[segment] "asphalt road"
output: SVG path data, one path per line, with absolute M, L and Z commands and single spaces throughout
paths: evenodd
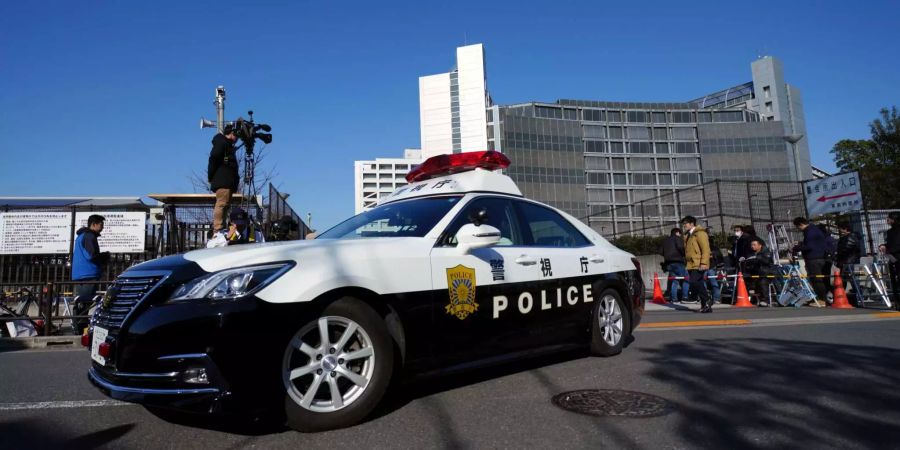
M 87 352 L 79 350 L 19 351 L 0 353 L 0 448 L 48 448 L 59 445 L 68 448 L 334 448 L 744 448 L 898 448 L 900 438 L 900 318 L 873 316 L 871 312 L 804 311 L 800 312 L 730 311 L 709 315 L 682 313 L 671 318 L 682 320 L 752 318 L 750 325 L 643 329 L 621 356 L 604 359 L 569 353 L 504 368 L 436 379 L 403 388 L 372 420 L 353 428 L 318 434 L 300 434 L 289 430 L 210 422 L 171 423 L 154 416 L 139 406 L 109 401 L 89 385 L 84 374 L 90 363 Z M 550 402 L 553 396 L 570 390 L 617 389 L 657 395 L 669 403 L 659 416 L 641 418 L 585 416 L 561 409 Z M 670 320 L 669 313 L 650 313 L 649 323 Z

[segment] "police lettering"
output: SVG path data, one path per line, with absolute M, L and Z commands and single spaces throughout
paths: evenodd
M 577 286 L 570 286 L 565 289 L 565 302 L 570 306 L 575 306 L 580 301 L 584 303 L 593 303 L 592 288 L 590 284 L 582 285 L 580 291 Z M 540 290 L 540 311 L 563 307 L 563 289 L 556 289 L 556 299 L 555 306 L 552 298 L 548 299 L 546 290 Z M 534 309 L 534 296 L 528 292 L 522 292 L 517 299 L 518 312 L 523 315 L 529 314 Z M 507 310 L 509 306 L 509 300 L 507 296 L 503 295 L 497 295 L 493 297 L 493 309 L 492 318 L 495 319 L 499 318 L 502 312 Z

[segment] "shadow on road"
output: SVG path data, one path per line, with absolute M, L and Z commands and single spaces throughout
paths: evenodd
M 667 344 L 659 348 L 645 350 L 654 366 L 648 375 L 668 385 L 687 400 L 677 406 L 682 419 L 676 430 L 685 440 L 698 447 L 713 448 L 751 447 L 756 448 L 815 448 L 834 447 L 895 448 L 900 442 L 900 359 L 895 349 L 866 346 L 835 345 L 772 339 L 709 339 Z
M 134 428 L 135 424 L 125 424 L 78 436 L 62 432 L 58 424 L 44 421 L 40 419 L 28 419 L 0 423 L 0 435 L 5 442 L 14 446 L 8 448 L 31 448 L 35 449 L 52 448 L 62 448 L 74 450 L 83 449 L 93 449 L 107 446 L 128 433 Z

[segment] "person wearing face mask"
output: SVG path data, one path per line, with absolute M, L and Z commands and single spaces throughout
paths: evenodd
M 735 225 L 733 228 L 734 235 L 731 240 L 732 240 L 731 256 L 732 256 L 732 264 L 735 268 L 739 268 L 739 262 L 742 258 L 746 258 L 752 255 L 752 251 L 750 249 L 750 241 L 752 237 L 744 232 L 744 227 L 740 225 Z

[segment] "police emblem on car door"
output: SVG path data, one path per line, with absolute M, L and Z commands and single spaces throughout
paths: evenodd
M 476 302 L 476 270 L 462 265 L 458 265 L 454 267 L 446 269 L 448 291 L 450 301 L 445 308 L 446 312 L 463 321 L 468 315 L 476 312 L 479 306 Z

